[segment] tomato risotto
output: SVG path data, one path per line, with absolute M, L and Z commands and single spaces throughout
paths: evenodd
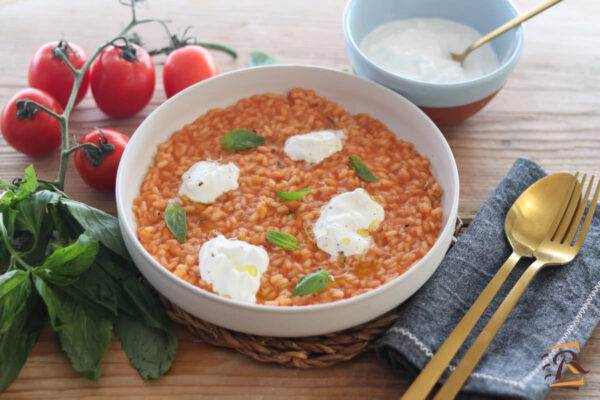
M 261 276 L 255 302 L 270 305 L 301 305 L 323 303 L 351 297 L 367 292 L 399 276 L 425 255 L 438 238 L 442 222 L 441 198 L 443 191 L 429 170 L 430 160 L 414 151 L 413 144 L 398 139 L 384 124 L 365 114 L 351 115 L 340 106 L 316 95 L 313 90 L 292 89 L 287 96 L 276 94 L 254 95 L 224 109 L 213 109 L 174 133 L 167 142 L 160 144 L 141 186 L 140 195 L 134 201 L 133 210 L 137 219 L 137 235 L 144 248 L 164 267 L 182 279 L 205 290 L 214 291 L 213 285 L 199 273 L 199 252 L 205 242 L 221 236 L 262 247 L 268 253 L 268 266 Z M 362 188 L 372 200 L 384 208 L 385 216 L 375 229 L 369 229 L 371 244 L 360 254 L 332 256 L 318 247 L 313 229 L 325 206 L 336 196 Z M 213 161 L 223 164 L 233 163 L 239 170 L 238 187 L 222 194 L 209 204 L 196 202 L 179 192 L 183 174 L 200 161 Z M 292 159 L 283 151 L 286 140 L 292 136 L 324 130 L 343 131 L 343 147 L 316 164 Z M 265 142 L 249 150 L 233 151 L 224 149 L 220 141 L 229 132 L 241 128 L 266 138 Z M 180 204 L 186 212 L 187 236 L 183 244 L 175 238 L 165 222 L 165 209 L 173 202 Z M 327 285 L 314 293 L 293 296 L 292 292 L 302 277 L 320 270 L 328 271 Z M 276 246 L 266 238 L 269 231 L 286 232 L 297 239 L 297 249 L 286 249 Z M 369 181 L 361 178 L 348 159 L 356 155 L 379 181 Z M 311 190 L 298 200 L 287 200 L 279 197 L 276 191 L 296 192 L 307 188 Z

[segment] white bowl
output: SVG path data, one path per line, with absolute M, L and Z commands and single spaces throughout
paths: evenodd
M 190 87 L 168 100 L 149 115 L 136 130 L 126 148 L 121 160 L 116 182 L 116 199 L 120 225 L 126 245 L 134 261 L 146 279 L 168 299 L 192 315 L 220 326 L 237 331 L 266 336 L 296 337 L 323 334 L 342 330 L 373 319 L 394 308 L 416 292 L 435 271 L 449 246 L 454 229 L 459 199 L 459 184 L 457 168 L 451 151 L 443 135 L 425 114 L 399 94 L 368 80 L 345 72 L 325 68 L 306 66 L 278 65 L 241 70 L 223 74 Z M 284 94 L 297 87 L 314 89 L 318 95 L 340 104 L 351 113 L 367 113 L 382 122 L 400 138 L 412 142 L 419 153 L 428 157 L 431 163 L 431 172 L 444 190 L 442 200 L 443 224 L 438 240 L 426 255 L 398 278 L 362 295 L 330 303 L 304 306 L 270 306 L 245 303 L 219 296 L 194 286 L 179 278 L 155 261 L 139 242 L 136 233 L 136 221 L 132 208 L 133 201 L 139 194 L 139 188 L 159 144 L 167 140 L 172 133 L 211 109 L 229 106 L 246 97 L 267 92 Z

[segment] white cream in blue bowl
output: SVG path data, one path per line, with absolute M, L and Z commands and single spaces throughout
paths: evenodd
M 349 0 L 344 11 L 343 26 L 347 49 L 352 66 L 357 74 L 379 83 L 398 92 L 417 105 L 439 125 L 447 125 L 459 122 L 478 112 L 495 96 L 505 83 L 516 64 L 522 51 L 524 40 L 524 30 L 520 25 L 490 42 L 489 47 L 496 57 L 498 65 L 493 68 L 489 68 L 480 74 L 448 81 L 424 78 L 425 74 L 417 75 L 395 71 L 383 61 L 372 54 L 368 55 L 364 43 L 368 36 L 378 29 L 412 19 L 427 20 L 436 19 L 464 25 L 477 31 L 481 36 L 491 31 L 519 14 L 514 5 L 508 0 L 489 0 L 485 1 L 457 0 L 450 1 L 440 0 Z M 445 75 L 452 66 L 445 69 L 443 67 L 435 73 Z M 448 37 L 456 35 L 456 31 L 449 30 Z M 461 42 L 458 53 L 463 50 Z M 473 57 L 478 49 L 468 57 Z

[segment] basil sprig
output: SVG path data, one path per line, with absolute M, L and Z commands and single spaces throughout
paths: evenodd
M 379 180 L 368 168 L 363 162 L 360 158 L 352 154 L 349 158 L 349 162 L 352 167 L 355 171 L 359 177 L 366 181 L 371 182 L 378 182 Z
M 266 65 L 281 64 L 281 62 L 276 58 L 260 51 L 255 50 L 251 52 L 249 62 L 249 66 L 252 67 Z
M 272 230 L 267 232 L 267 240 L 274 245 L 287 250 L 291 251 L 298 250 L 300 247 L 296 238 L 292 235 L 286 232 L 278 231 L 274 231 Z
M 318 271 L 301 277 L 292 292 L 292 296 L 299 296 L 314 293 L 324 289 L 328 283 L 327 281 L 329 274 L 326 270 L 320 270 Z
M 187 230 L 187 226 L 186 215 L 185 210 L 181 206 L 176 203 L 170 203 L 167 207 L 164 214 L 165 221 L 168 228 L 175 237 L 180 243 L 184 243 L 186 239 Z
M 242 129 L 236 129 L 229 132 L 222 138 L 220 143 L 222 148 L 227 150 L 236 151 L 241 151 L 251 149 L 256 147 L 263 143 L 267 140 L 266 138 L 256 134 L 251 131 Z
M 169 369 L 177 346 L 177 339 L 170 327 L 168 319 L 156 296 L 140 280 L 141 276 L 126 250 L 116 217 L 71 199 L 51 185 L 38 182 L 33 166 L 28 166 L 20 183 L 12 184 L 0 180 L 0 188 L 7 190 L 0 198 L 0 392 L 6 389 L 17 376 L 25 362 L 47 315 L 58 339 L 58 344 L 76 371 L 93 380 L 99 379 L 102 361 L 109 345 L 113 328 L 131 363 L 145 379 L 157 379 Z
M 295 191 L 289 192 L 288 192 L 277 190 L 276 191 L 278 197 L 285 200 L 297 200 L 303 197 L 311 191 L 311 187 L 308 187 L 304 189 L 299 191 L 293 192 Z

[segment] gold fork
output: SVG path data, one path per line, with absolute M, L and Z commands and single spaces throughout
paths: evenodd
M 536 259 L 526 270 L 511 290 L 448 379 L 436 395 L 433 400 L 444 400 L 453 399 L 458 393 L 519 300 L 532 280 L 541 269 L 550 265 L 564 265 L 573 260 L 581 248 L 593 217 L 600 190 L 600 184 L 597 184 L 595 192 L 584 221 L 580 228 L 581 221 L 594 181 L 594 175 L 590 180 L 585 194 L 581 199 L 581 194 L 586 178 L 586 174 L 578 185 L 562 218 L 557 218 L 555 222 L 557 229 L 549 230 L 556 233 L 547 235 L 534 253 Z M 573 242 L 579 229 L 579 234 L 575 242 Z

